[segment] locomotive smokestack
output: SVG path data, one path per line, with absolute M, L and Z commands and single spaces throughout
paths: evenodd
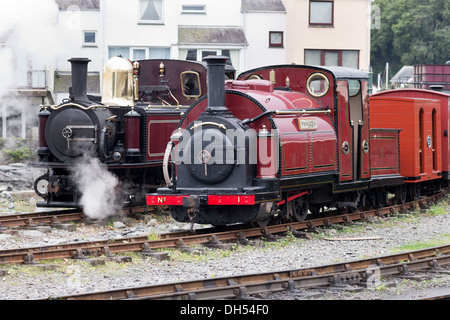
M 92 61 L 87 58 L 73 58 L 68 60 L 72 66 L 72 85 L 70 95 L 70 99 L 79 101 L 90 102 L 87 96 L 87 83 L 88 63 Z
M 225 64 L 229 57 L 221 56 L 208 56 L 203 59 L 207 63 L 208 85 L 207 83 L 208 91 L 208 107 L 205 111 L 212 113 L 220 113 L 227 112 L 228 108 L 225 105 Z

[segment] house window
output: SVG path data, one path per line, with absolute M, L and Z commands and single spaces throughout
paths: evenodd
M 269 47 L 271 48 L 282 47 L 284 46 L 283 42 L 283 32 L 274 31 L 270 31 L 269 34 Z
M 225 56 L 229 58 L 226 62 L 226 64 L 231 66 L 235 68 L 237 74 L 239 74 L 240 62 L 240 50 L 232 49 L 215 49 L 211 48 L 197 49 L 194 48 L 190 49 L 179 49 L 179 60 L 197 61 L 199 62 L 203 61 L 203 58 L 209 55 L 218 55 Z
M 220 55 L 225 56 L 231 58 L 225 63 L 229 65 L 233 65 L 233 58 L 237 64 L 239 52 L 237 50 L 219 49 L 189 49 L 187 50 L 180 50 L 180 59 L 184 59 L 190 61 L 203 61 L 203 57 L 204 58 L 211 55 Z
M 335 66 L 340 66 L 352 68 L 357 69 L 359 68 L 359 50 L 310 50 L 306 49 L 305 52 L 305 65 Z
M 131 48 L 131 57 L 130 55 L 131 60 L 142 60 L 147 59 L 148 55 L 148 48 Z
M 124 58 L 132 60 L 159 59 L 170 59 L 170 48 L 162 47 L 109 47 L 109 58 L 121 55 Z
M 182 5 L 182 13 L 193 14 L 202 14 L 206 13 L 206 5 Z
M 309 23 L 309 25 L 330 26 L 332 26 L 334 22 L 334 17 L 333 13 L 334 9 L 334 1 L 314 1 L 310 0 Z
M 140 0 L 139 14 L 140 22 L 143 23 L 162 23 L 163 21 L 163 0 Z
M 96 40 L 96 31 L 83 31 L 83 46 L 95 46 L 97 45 Z

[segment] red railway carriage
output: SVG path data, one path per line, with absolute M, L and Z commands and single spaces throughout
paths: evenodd
M 402 184 L 404 180 L 399 174 L 398 130 L 385 131 L 381 133 L 389 142 L 372 151 L 371 143 L 375 138 L 369 129 L 368 78 L 366 73 L 347 68 L 333 67 L 322 68 L 310 66 L 273 66 L 252 70 L 240 75 L 238 80 L 223 82 L 222 71 L 212 72 L 213 68 L 220 68 L 222 57 L 208 57 L 208 96 L 202 97 L 187 110 L 176 133 L 171 137 L 165 158 L 167 162 L 171 151 L 174 175 L 165 188 L 159 188 L 156 193 L 147 195 L 147 205 L 170 205 L 171 214 L 177 221 L 205 223 L 220 225 L 241 222 L 264 224 L 275 216 L 283 219 L 304 220 L 309 211 L 316 213 L 322 206 L 354 209 L 365 205 L 369 199 L 377 205 L 383 205 L 388 191 Z M 370 163 L 372 154 L 385 156 L 384 162 L 392 166 L 391 170 L 378 172 L 372 179 Z M 369 190 L 376 188 L 375 197 L 369 198 Z M 392 149 L 387 154 L 380 151 L 387 146 Z
M 434 151 L 441 154 L 441 162 L 435 165 L 440 165 L 441 168 L 443 181 L 447 184 L 450 177 L 450 141 L 449 137 L 450 123 L 450 94 L 442 92 L 418 89 L 399 89 L 395 90 L 390 90 L 371 95 L 371 102 L 380 98 L 389 99 L 393 98 L 412 99 L 430 99 L 438 101 L 439 107 L 436 105 L 436 113 L 440 108 L 440 117 L 436 120 L 437 126 L 440 125 L 440 129 L 436 129 L 436 137 L 434 138 L 441 140 L 439 149 L 439 141 L 437 144 L 433 144 Z M 432 118 L 432 125 L 434 120 Z

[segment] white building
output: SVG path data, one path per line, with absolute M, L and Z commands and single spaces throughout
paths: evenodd
M 14 46 L 14 42 L 33 43 L 29 38 L 5 38 L 4 22 L 7 18 L 21 15 L 23 24 L 34 37 L 35 42 L 46 47 L 38 46 L 27 52 L 18 49 L 13 55 L 16 71 L 11 73 L 19 80 L 15 82 L 21 85 L 15 96 L 22 97 L 26 95 L 33 98 L 20 105 L 32 105 L 33 110 L 26 113 L 32 116 L 26 120 L 22 115 L 21 129 L 12 134 L 25 137 L 29 127 L 36 126 L 39 104 L 56 104 L 68 97 L 68 89 L 71 85 L 71 66 L 67 60 L 73 57 L 87 57 L 92 60 L 88 67 L 88 94 L 100 95 L 103 66 L 110 57 L 120 55 L 131 60 L 150 59 L 182 59 L 200 61 L 206 56 L 212 54 L 228 56 L 237 73 L 262 66 L 288 63 L 307 64 L 342 65 L 367 70 L 369 65 L 370 29 L 366 26 L 370 15 L 370 0 L 204 0 L 19 0 L 13 1 L 3 0 L 20 12 L 8 12 L 8 4 L 0 13 L 0 59 L 3 53 L 1 47 L 10 45 Z M 0 110 L 8 110 L 2 113 L 2 124 L 8 121 L 10 106 L 0 102 Z M 1 130 L 3 137 L 9 135 L 4 124 Z M 28 20 L 36 20 L 37 26 L 32 25 Z M 3 82 L 0 76 L 0 94 Z
M 0 103 L 0 130 L 2 137 L 17 136 L 24 138 L 36 136 L 37 116 L 40 104 L 59 104 L 69 96 L 68 90 L 71 85 L 71 65 L 67 60 L 73 57 L 87 57 L 92 60 L 88 67 L 88 94 L 100 96 L 103 66 L 110 57 L 120 55 L 131 60 L 168 58 L 201 61 L 205 56 L 213 54 L 228 56 L 237 73 L 264 65 L 285 63 L 286 51 L 286 10 L 281 0 L 230 0 L 221 2 L 216 0 L 24 0 L 11 1 L 4 0 L 6 4 L 0 13 L 0 57 L 8 72 L 2 67 L 3 80 L 0 76 L 0 95 L 12 92 L 15 103 L 9 98 Z M 19 15 L 23 19 L 13 19 Z M 13 34 L 9 30 L 19 30 Z
M 213 0 L 88 0 L 57 0 L 60 9 L 59 22 L 61 26 L 69 29 L 67 33 L 79 45 L 73 54 L 89 57 L 92 61 L 88 69 L 98 73 L 107 60 L 119 54 L 131 60 L 167 58 L 201 61 L 207 54 L 227 55 L 238 73 L 263 65 L 284 63 L 286 55 L 284 41 L 286 30 L 286 12 L 281 0 L 229 0 L 225 2 Z M 67 73 L 70 67 L 67 62 L 60 60 L 57 69 L 60 73 Z

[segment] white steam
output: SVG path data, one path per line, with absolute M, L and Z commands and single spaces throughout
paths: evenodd
M 52 75 L 59 61 L 66 61 L 79 46 L 72 33 L 68 32 L 74 25 L 69 25 L 60 17 L 62 13 L 54 0 L 0 0 L 0 116 L 3 120 L 3 127 L 0 135 L 7 138 L 25 136 L 27 127 L 35 124 L 37 114 L 39 110 L 40 99 L 26 96 L 18 92 L 16 88 L 28 88 L 32 86 L 47 86 L 51 88 L 53 84 Z
M 7 95 L 10 91 L 18 85 L 23 85 L 26 75 L 26 71 L 31 67 L 35 70 L 44 70 L 46 66 L 54 66 L 59 58 L 67 60 L 67 56 L 76 48 L 76 41 L 67 35 L 67 31 L 70 26 L 64 25 L 59 25 L 58 19 L 59 13 L 58 6 L 54 0 L 0 0 L 0 97 Z
M 108 171 L 105 165 L 100 162 L 97 158 L 89 158 L 85 156 L 76 165 L 73 169 L 74 180 L 82 194 L 80 201 L 83 207 L 84 212 L 89 218 L 96 219 L 103 219 L 121 212 L 120 197 L 117 191 L 118 190 L 119 182 L 118 178 Z

